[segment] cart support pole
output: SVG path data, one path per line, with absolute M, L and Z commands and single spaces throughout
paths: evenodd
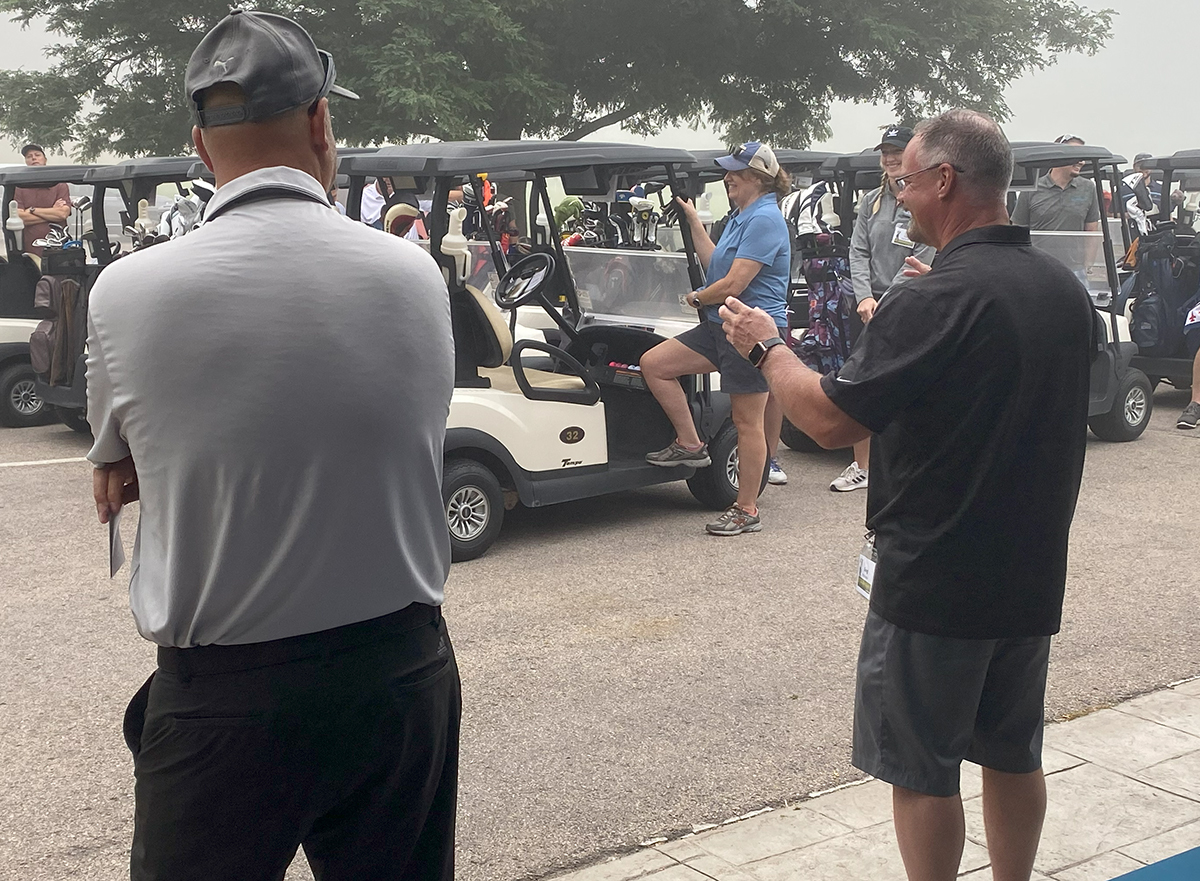
M 688 264 L 689 279 L 693 290 L 697 290 L 704 286 L 705 282 L 704 273 L 698 259 L 690 225 L 681 214 L 680 219 L 680 231 Z M 666 167 L 668 180 L 673 196 L 688 199 L 688 195 L 681 182 L 674 165 L 668 164 Z
M 1100 208 L 1102 237 L 1107 276 L 1111 298 L 1109 306 L 1110 322 L 1110 329 L 1113 344 L 1118 343 L 1118 326 L 1115 305 L 1119 297 L 1120 287 L 1107 214 L 1103 209 L 1104 197 L 1100 160 L 1092 160 L 1093 179 Z M 1113 199 L 1119 199 L 1119 192 L 1114 192 Z

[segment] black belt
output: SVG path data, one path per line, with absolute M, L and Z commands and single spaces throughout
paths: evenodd
M 157 653 L 158 668 L 165 672 L 185 676 L 226 673 L 271 666 L 322 655 L 331 655 L 388 639 L 441 620 L 441 607 L 414 603 L 398 611 L 384 616 L 331 629 L 266 642 L 231 645 L 210 645 L 185 648 L 159 646 Z

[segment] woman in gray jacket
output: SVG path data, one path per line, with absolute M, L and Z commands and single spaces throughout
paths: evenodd
M 898 173 L 904 149 L 913 136 L 912 128 L 895 125 L 887 128 L 880 143 L 875 149 L 880 152 L 880 164 L 883 174 L 881 186 L 864 194 L 860 202 L 851 241 L 849 261 L 857 314 L 864 325 L 869 322 L 879 301 L 893 284 L 904 279 L 907 258 L 914 257 L 926 264 L 931 263 L 935 252 L 930 246 L 913 243 L 908 236 L 909 212 L 897 204 L 894 180 Z M 831 483 L 830 490 L 845 492 L 868 487 L 869 439 L 854 445 L 855 461 Z

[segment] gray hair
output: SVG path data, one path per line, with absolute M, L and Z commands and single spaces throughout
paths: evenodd
M 920 149 L 923 164 L 946 163 L 953 165 L 965 179 L 967 185 L 992 196 L 1002 196 L 1010 186 L 1013 169 L 1013 158 L 1010 144 L 1000 127 L 992 118 L 982 113 L 966 109 L 952 109 L 936 117 L 921 122 L 915 129 L 915 135 L 921 138 Z

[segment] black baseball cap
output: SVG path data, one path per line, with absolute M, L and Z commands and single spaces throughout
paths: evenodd
M 358 94 L 333 84 L 336 73 L 332 55 L 317 48 L 312 38 L 300 24 L 280 15 L 235 9 L 204 36 L 189 59 L 185 79 L 185 89 L 200 128 L 263 120 L 303 105 L 310 104 L 330 93 L 357 100 Z M 245 103 L 203 110 L 203 90 L 225 81 L 238 85 L 245 94 Z
M 914 135 L 913 129 L 902 125 L 894 125 L 888 127 L 884 132 L 881 142 L 873 149 L 880 150 L 885 146 L 892 146 L 904 149 L 912 139 Z
M 44 154 L 46 153 L 45 149 L 40 145 L 35 143 L 27 143 L 20 150 L 22 156 L 25 157 L 31 151 L 38 151 Z

